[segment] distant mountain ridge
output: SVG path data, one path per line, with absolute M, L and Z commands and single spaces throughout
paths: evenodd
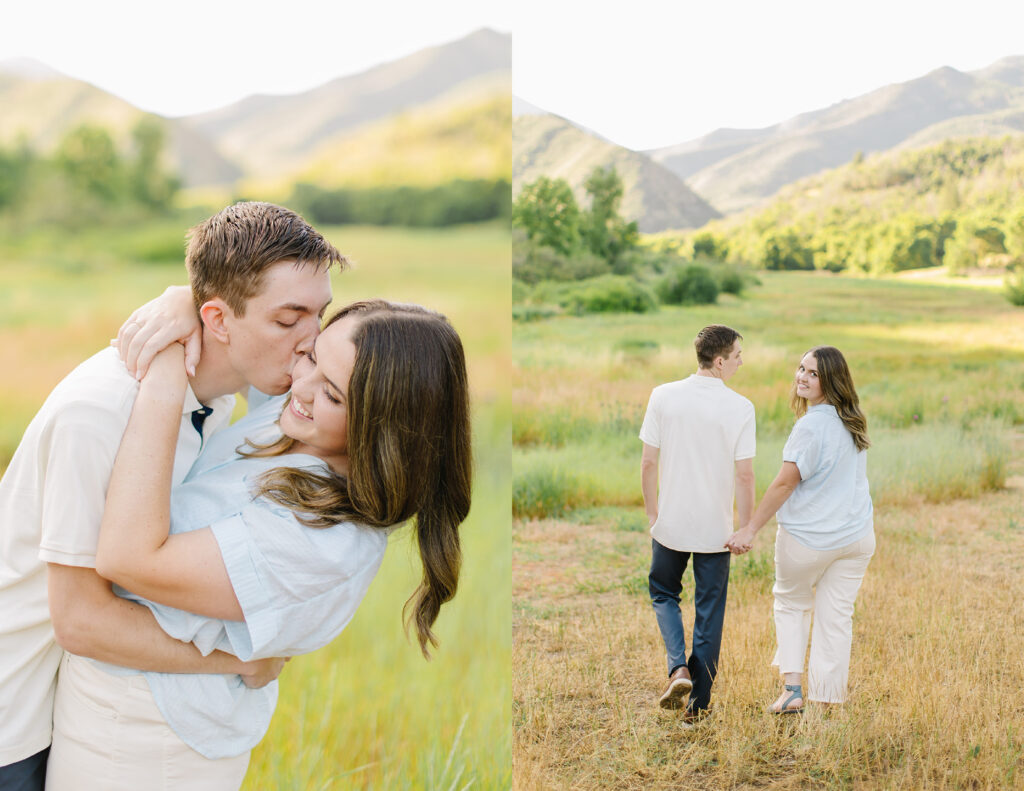
M 663 164 L 723 213 L 734 213 L 764 201 L 785 185 L 811 174 L 847 163 L 858 153 L 878 152 L 901 147 L 927 145 L 946 138 L 1024 132 L 1024 56 L 1006 57 L 983 69 L 967 73 L 945 66 L 912 81 L 890 85 L 824 109 L 808 112 L 767 128 L 750 130 L 720 129 L 695 140 L 644 152 L 655 161 Z
M 319 149 L 358 127 L 431 102 L 469 82 L 484 85 L 490 77 L 490 92 L 510 91 L 511 37 L 485 28 L 450 44 L 426 49 L 354 75 L 342 77 L 306 92 L 284 96 L 252 96 L 219 110 L 183 118 L 183 122 L 217 142 L 221 149 L 249 171 L 269 175 L 297 168 L 307 152 Z
M 216 111 L 177 118 L 156 116 L 167 132 L 169 164 L 181 174 L 186 186 L 231 185 L 245 179 L 285 181 L 302 173 L 307 180 L 317 178 L 313 163 L 344 146 L 351 135 L 358 139 L 366 127 L 401 123 L 406 116 L 443 114 L 447 101 L 455 114 L 472 124 L 473 107 L 488 108 L 503 99 L 511 105 L 511 37 L 483 28 L 459 40 L 423 50 L 354 75 L 344 76 L 301 94 L 281 96 L 252 96 Z M 96 87 L 56 72 L 43 64 L 20 59 L 0 63 L 0 145 L 9 145 L 22 138 L 38 150 L 50 151 L 67 131 L 84 122 L 96 123 L 109 128 L 123 147 L 134 125 L 146 112 Z M 430 157 L 429 140 L 418 146 L 419 156 Z M 480 171 L 477 177 L 491 177 L 492 173 Z M 489 160 L 480 167 L 494 169 Z M 433 142 L 443 145 L 440 134 Z
M 0 144 L 10 145 L 22 139 L 36 150 L 48 152 L 55 148 L 65 133 L 81 124 L 90 123 L 108 128 L 121 149 L 129 146 L 131 130 L 142 117 L 156 118 L 164 129 L 167 139 L 166 159 L 189 186 L 231 183 L 241 175 L 242 169 L 221 154 L 216 144 L 178 121 L 149 113 L 88 83 L 63 75 L 36 61 L 21 59 L 0 64 Z
M 721 215 L 670 171 L 641 154 L 611 143 L 563 118 L 552 114 L 531 112 L 513 117 L 513 193 L 542 176 L 565 179 L 571 186 L 578 201 L 586 207 L 585 180 L 596 167 L 614 167 L 623 181 L 624 193 L 620 213 L 626 220 L 636 220 L 641 231 L 647 232 L 698 227 Z

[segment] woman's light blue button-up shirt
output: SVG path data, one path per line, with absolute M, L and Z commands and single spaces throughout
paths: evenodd
M 797 421 L 783 449 L 783 461 L 795 462 L 800 472 L 801 481 L 777 513 L 777 523 L 806 547 L 821 551 L 838 549 L 859 540 L 871 530 L 873 525 L 873 509 L 866 472 L 866 451 L 858 451 L 851 435 L 831 404 L 809 406 L 807 413 Z
M 263 443 L 280 435 L 275 424 L 284 400 L 276 397 L 261 404 L 236 424 L 212 436 L 184 482 L 171 495 L 171 534 L 211 527 L 246 621 L 227 621 L 197 615 L 147 601 L 116 587 L 117 594 L 148 606 L 168 635 L 195 644 L 204 655 L 219 649 L 245 660 L 310 653 L 332 641 L 350 621 L 382 562 L 388 532 L 347 522 L 323 529 L 303 526 L 288 509 L 252 495 L 257 477 L 265 471 L 284 466 L 326 472 L 326 465 L 320 459 L 300 453 L 267 458 L 241 458 L 234 450 L 248 439 Z M 265 735 L 277 700 L 277 681 L 257 690 L 246 687 L 238 675 L 144 673 L 159 708 L 170 726 L 185 743 L 209 759 L 238 755 L 252 748 Z M 110 671 L 122 675 L 126 670 L 104 665 Z

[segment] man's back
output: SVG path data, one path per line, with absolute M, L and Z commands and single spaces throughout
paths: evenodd
M 662 545 L 678 551 L 703 552 L 721 552 L 732 530 L 735 461 L 755 456 L 754 408 L 749 400 L 729 389 L 720 378 L 692 375 L 686 379 L 659 386 L 652 393 L 640 437 L 645 444 L 659 448 L 660 482 L 658 500 L 658 518 L 652 527 L 652 536 Z

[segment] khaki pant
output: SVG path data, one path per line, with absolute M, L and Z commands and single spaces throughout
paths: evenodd
M 809 633 L 811 642 L 808 676 L 807 700 L 838 703 L 846 701 L 852 638 L 852 620 L 855 600 L 875 546 L 874 531 L 851 544 L 836 550 L 820 551 L 807 548 L 780 527 L 777 534 L 775 557 L 776 571 L 774 613 L 778 648 L 772 664 L 778 665 L 780 673 L 803 673 Z
M 176 735 L 163 718 L 142 675 L 114 676 L 95 666 L 91 661 L 66 653 L 60 667 L 55 703 L 53 740 L 47 768 L 46 790 L 54 791 L 238 791 L 248 766 L 249 753 L 228 759 L 210 760 L 191 749 Z

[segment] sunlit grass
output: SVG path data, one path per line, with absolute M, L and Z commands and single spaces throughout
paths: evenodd
M 1010 659 L 1024 652 L 1024 620 L 1016 603 L 1024 593 L 1024 523 L 1021 519 L 1021 451 L 1024 415 L 1024 315 L 989 290 L 765 272 L 762 286 L 712 307 L 663 308 L 656 314 L 547 319 L 515 325 L 514 336 L 513 504 L 519 518 L 513 530 L 515 786 L 523 791 L 667 789 L 1016 789 L 1024 783 L 1024 713 L 1018 701 L 1024 666 Z M 772 622 L 773 524 L 762 530 L 751 553 L 733 559 L 722 657 L 710 727 L 691 733 L 655 704 L 665 681 L 664 651 L 646 592 L 651 543 L 641 505 L 639 428 L 652 387 L 694 372 L 693 336 L 709 323 L 725 323 L 742 331 L 745 364 L 728 384 L 754 402 L 758 421 L 757 485 L 759 498 L 780 467 L 782 446 L 793 423 L 787 391 L 801 353 L 818 344 L 838 345 L 850 363 L 869 425 L 868 471 L 879 543 L 856 607 L 850 703 L 840 709 L 781 720 L 763 712 L 780 687 L 770 663 L 775 648 Z M 692 634 L 692 573 L 683 584 L 683 612 L 688 636 Z

